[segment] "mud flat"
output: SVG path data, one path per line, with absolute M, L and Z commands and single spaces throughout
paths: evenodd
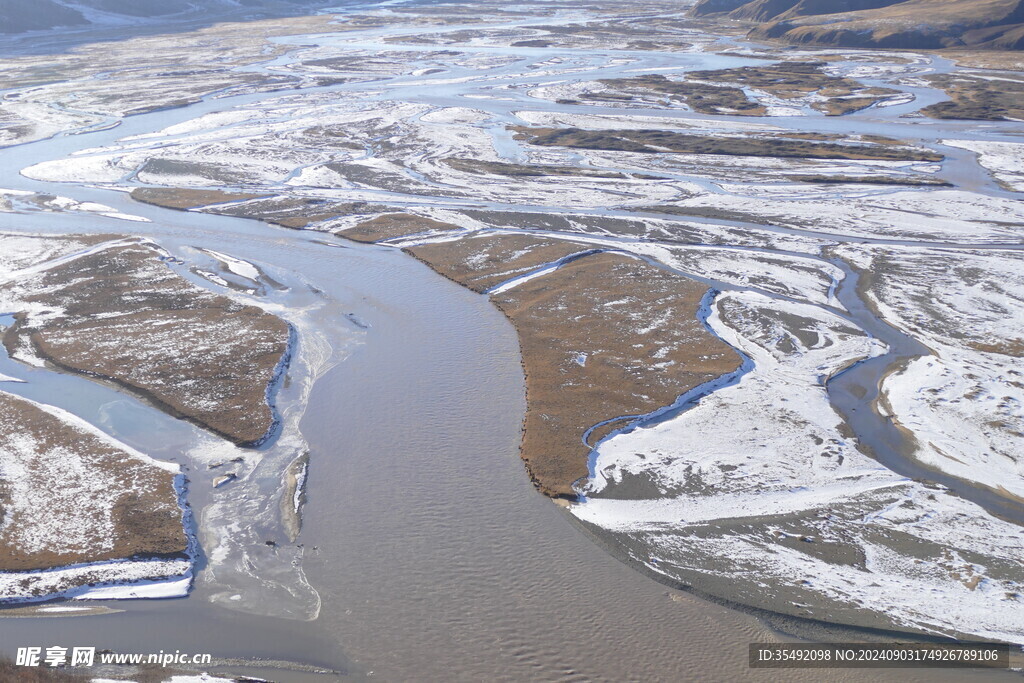
M 174 274 L 164 262 L 165 253 L 151 243 L 124 241 L 105 244 L 62 261 L 46 263 L 14 280 L 8 280 L 0 290 L 6 311 L 15 312 L 16 322 L 4 334 L 4 344 L 13 358 L 32 364 L 50 363 L 64 370 L 115 383 L 178 417 L 186 418 L 241 445 L 258 444 L 272 432 L 276 419 L 270 403 L 272 383 L 279 375 L 289 347 L 289 325 L 261 309 L 200 289 Z

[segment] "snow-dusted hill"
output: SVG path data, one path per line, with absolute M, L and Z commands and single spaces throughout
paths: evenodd
M 237 12 L 252 12 L 283 11 L 290 12 L 306 7 L 315 8 L 346 3 L 326 0 L 0 0 L 0 34 L 10 34 L 64 27 L 86 28 L 91 27 L 122 26 L 168 20 L 199 19 Z
M 757 38 L 781 39 L 789 42 L 847 47 L 869 47 L 919 49 L 965 47 L 1006 50 L 1024 50 L 1024 0 L 700 0 L 693 8 L 694 16 L 724 16 L 732 19 L 759 23 L 751 35 Z

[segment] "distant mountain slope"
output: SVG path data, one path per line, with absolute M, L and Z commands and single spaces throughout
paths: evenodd
M 116 26 L 129 24 L 144 20 L 196 19 L 219 14 L 252 10 L 296 9 L 302 7 L 320 7 L 335 4 L 325 0 L 0 0 L 0 34 L 11 34 L 62 27 Z
M 718 16 L 759 23 L 752 32 L 751 37 L 780 39 L 796 43 L 852 47 L 868 47 L 930 49 L 948 47 L 1024 50 L 1024 0 L 700 0 L 691 11 L 696 16 Z
M 50 28 L 56 26 L 80 26 L 88 23 L 82 14 L 75 10 L 51 0 L 33 0 L 29 3 L 22 0 L 0 0 L 0 33 L 13 33 Z

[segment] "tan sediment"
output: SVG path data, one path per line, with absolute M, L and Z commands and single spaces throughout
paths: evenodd
M 382 210 L 378 207 L 361 202 L 340 202 L 322 199 L 277 195 L 271 195 L 258 198 L 245 203 L 211 207 L 210 213 L 246 218 L 252 218 L 294 229 L 301 229 L 313 224 L 353 214 L 372 212 Z
M 356 242 L 371 243 L 423 232 L 434 231 L 444 232 L 461 230 L 457 226 L 409 213 L 387 213 L 359 223 L 352 227 L 335 233 Z
M 173 209 L 188 209 L 224 203 L 249 200 L 269 196 L 264 194 L 246 193 L 234 193 L 215 190 L 182 189 L 172 188 L 135 188 L 130 192 L 131 197 L 137 201 Z
M 260 218 L 268 222 L 294 229 L 302 229 L 312 224 L 331 219 L 348 212 L 355 206 L 350 203 L 322 202 L 315 200 L 292 198 L 269 194 L 227 192 L 218 190 L 208 190 L 165 188 L 137 188 L 131 191 L 132 199 L 166 208 L 180 210 L 204 208 L 213 213 L 250 218 Z M 311 211 L 311 207 L 316 207 L 317 211 Z
M 793 175 L 785 177 L 786 181 L 816 184 L 865 184 L 907 186 L 940 187 L 952 187 L 951 183 L 935 178 L 924 176 L 857 176 L 835 175 Z
M 951 100 L 931 105 L 922 109 L 921 113 L 932 118 L 945 119 L 990 120 L 1017 120 L 1024 119 L 1024 78 L 1019 74 L 1009 74 L 997 81 L 982 78 L 970 77 L 963 74 L 941 74 L 926 78 L 934 87 L 941 88 L 950 96 Z
M 0 450 L 8 467 L 16 467 L 20 484 L 16 490 L 10 478 L 0 479 L 0 508 L 4 523 L 0 531 L 0 571 L 25 571 L 133 557 L 183 557 L 187 547 L 178 495 L 174 485 L 175 474 L 140 460 L 101 438 L 63 420 L 24 399 L 0 391 L 0 419 L 6 427 L 0 435 Z M 15 499 L 28 494 L 20 487 L 29 484 L 46 503 L 37 508 Z M 52 543 L 40 544 L 37 536 L 57 532 Z M 73 521 L 70 526 L 51 523 L 53 518 Z M 102 489 L 102 496 L 90 495 L 96 488 Z
M 662 130 L 586 130 L 575 128 L 536 128 L 512 126 L 517 139 L 533 145 L 645 153 L 669 153 L 793 158 L 868 160 L 940 161 L 945 157 L 929 150 L 879 145 L 821 143 L 782 137 L 729 137 L 688 134 Z
M 966 345 L 975 350 L 987 353 L 995 353 L 1010 356 L 1016 358 L 1020 358 L 1024 357 L 1024 339 L 1008 339 L 997 343 L 987 342 L 971 342 Z
M 814 103 L 810 106 L 815 109 L 824 113 L 828 116 L 840 116 L 866 109 L 876 104 L 881 100 L 877 97 L 866 96 L 864 97 L 832 98 L 824 102 Z M 892 92 L 894 95 L 897 91 Z
M 827 63 L 820 61 L 790 61 L 771 65 L 688 72 L 683 80 L 672 80 L 657 74 L 626 78 L 600 80 L 602 84 L 617 90 L 610 93 L 595 93 L 586 97 L 593 99 L 647 91 L 669 96 L 683 102 L 698 113 L 756 116 L 765 116 L 768 112 L 766 107 L 749 98 L 743 88 L 755 88 L 782 99 L 801 98 L 814 93 L 829 99 L 813 103 L 812 107 L 829 115 L 840 115 L 866 108 L 899 91 L 881 88 L 866 87 L 852 79 L 828 75 L 821 70 Z
M 107 381 L 134 393 L 176 417 L 184 418 L 244 446 L 258 443 L 272 430 L 275 418 L 267 399 L 267 388 L 274 379 L 288 349 L 290 330 L 285 322 L 259 308 L 245 305 L 194 286 L 157 261 L 158 253 L 150 247 L 136 244 L 101 251 L 46 270 L 28 283 L 12 285 L 16 299 L 58 310 L 57 316 L 36 318 L 20 312 L 2 340 L 13 357 L 27 348 L 60 369 Z
M 588 93 L 580 96 L 588 100 L 632 100 L 633 96 L 654 93 L 668 96 L 685 104 L 698 113 L 750 116 L 765 116 L 768 109 L 749 98 L 741 88 L 725 85 L 716 85 L 687 81 L 675 81 L 658 74 L 642 76 L 600 80 L 601 84 L 614 89 L 612 92 Z
M 455 170 L 469 173 L 498 175 L 510 177 L 537 177 L 560 176 L 619 179 L 627 178 L 625 174 L 614 171 L 604 171 L 597 169 L 581 167 L 531 164 L 531 165 L 461 158 L 451 158 L 444 161 Z
M 475 235 L 457 241 L 428 244 L 407 248 L 406 251 L 430 266 L 440 274 L 476 292 L 480 293 L 537 267 L 586 250 L 587 246 L 577 243 L 524 234 Z
M 146 203 L 177 210 L 202 209 L 207 212 L 222 215 L 256 219 L 293 229 L 302 229 L 316 223 L 355 213 L 373 213 L 384 208 L 362 202 L 340 202 L 318 199 L 287 196 L 278 194 L 233 192 L 210 190 L 171 188 L 135 188 L 130 194 L 133 199 Z
M 703 327 L 696 316 L 707 287 L 620 254 L 599 254 L 574 261 L 551 274 L 525 283 L 492 298 L 497 306 L 510 318 L 519 333 L 527 382 L 527 408 L 521 454 L 539 490 L 550 496 L 574 497 L 573 483 L 587 475 L 590 447 L 581 442 L 586 430 L 598 423 L 621 416 L 644 414 L 670 404 L 691 388 L 736 369 L 741 362 L 735 352 Z M 574 359 L 578 353 L 588 354 L 583 366 Z M 612 305 L 626 298 L 629 303 Z

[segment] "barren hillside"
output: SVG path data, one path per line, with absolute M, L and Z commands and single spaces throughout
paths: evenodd
M 1024 49 L 1024 0 L 702 0 L 692 9 L 695 16 L 719 16 L 737 20 L 758 22 L 752 33 L 752 37 L 782 39 L 793 43 L 820 44 L 847 47 L 872 47 L 926 49 L 964 46 L 993 49 Z

